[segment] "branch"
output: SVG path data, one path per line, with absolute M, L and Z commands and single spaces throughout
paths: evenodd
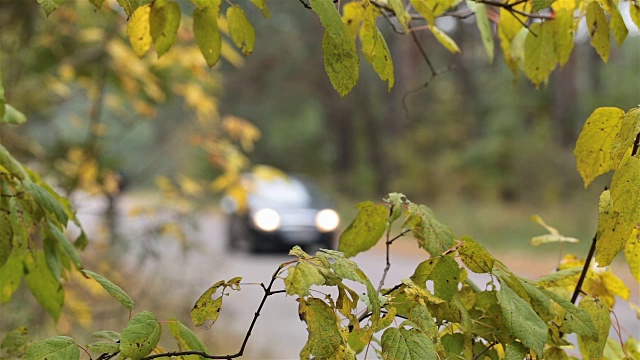
M 632 151 L 631 156 L 634 156 L 638 154 L 638 151 L 640 147 L 640 133 L 638 133 L 635 140 Z
M 288 262 L 286 263 L 280 264 L 272 276 L 268 286 L 264 286 L 264 284 L 260 284 L 264 291 L 263 297 L 255 313 L 251 323 L 243 341 L 239 351 L 237 353 L 228 355 L 211 355 L 201 351 L 178 351 L 162 353 L 146 356 L 140 360 L 149 360 L 164 357 L 172 357 L 190 355 L 198 355 L 203 358 L 210 359 L 231 359 L 243 356 L 246 346 L 262 309 L 268 297 L 275 294 L 284 293 L 286 290 L 279 290 L 273 291 L 272 287 L 280 272 L 283 268 L 292 262 Z
M 597 239 L 597 232 L 593 238 L 592 243 L 590 248 L 583 268 L 571 298 L 571 302 L 575 304 L 578 296 L 582 291 L 582 286 L 587 274 L 592 259 L 594 255 Z
M 483 354 L 489 350 L 498 343 L 495 341 L 490 344 L 489 345 L 489 346 L 484 349 L 479 353 L 472 358 L 472 360 L 475 360 L 480 359 L 480 358 Z

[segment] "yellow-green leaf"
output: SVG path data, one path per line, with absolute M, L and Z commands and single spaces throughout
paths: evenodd
M 556 0 L 533 0 L 533 4 L 532 11 L 534 13 L 547 8 L 551 6 Z
M 10 215 L 4 212 L 0 212 L 0 269 L 3 267 L 10 257 L 13 247 L 13 231 L 10 219 Z
M 226 12 L 229 30 L 232 39 L 237 47 L 241 50 L 244 55 L 249 55 L 254 51 L 255 37 L 255 31 L 241 7 L 235 5 L 229 7 Z
M 484 48 L 489 58 L 489 62 L 492 63 L 494 58 L 494 47 L 495 47 L 493 34 L 487 13 L 487 9 L 485 4 L 479 3 L 473 0 L 466 0 L 466 4 L 469 9 L 475 13 L 476 20 L 476 24 L 480 33 Z
M 588 313 L 597 329 L 597 336 L 590 336 L 578 335 L 578 341 L 582 355 L 584 360 L 597 360 L 602 359 L 603 352 L 605 347 L 611 325 L 611 321 L 609 311 L 604 302 L 597 298 L 590 296 L 584 296 L 579 303 L 579 307 Z
M 135 53 L 139 57 L 144 56 L 150 48 L 153 40 L 152 39 L 150 31 L 150 20 L 151 4 L 147 4 L 136 9 L 129 20 L 127 28 L 127 34 L 132 47 Z
M 626 224 L 618 212 L 614 210 L 610 190 L 606 190 L 600 195 L 597 239 L 595 253 L 595 258 L 600 266 L 608 266 L 615 257 L 623 249 L 632 229 L 632 224 Z
M 411 0 L 411 4 L 416 11 L 426 20 L 428 24 L 435 24 L 435 16 L 430 5 L 427 1 L 428 0 Z
M 338 250 L 343 252 L 348 258 L 356 255 L 361 252 L 368 250 L 376 244 L 384 233 L 386 226 L 386 221 L 388 214 L 388 209 L 383 205 L 377 205 L 370 202 L 363 202 L 355 206 L 359 211 L 357 216 L 342 234 L 339 240 Z
M 48 17 L 53 11 L 54 11 L 60 7 L 65 1 L 66 0 L 37 0 L 40 5 L 45 12 Z
M 251 0 L 252 3 L 258 8 L 262 11 L 262 14 L 264 18 L 269 18 L 270 16 L 269 10 L 268 9 L 266 5 L 266 1 L 264 0 Z
M 633 145 L 640 131 L 640 107 L 629 110 L 622 118 L 620 128 L 614 140 L 612 147 L 611 155 L 615 168 L 619 166 L 623 158 L 627 152 Z
M 101 285 L 111 296 L 119 302 L 126 308 L 132 311 L 134 307 L 134 303 L 130 296 L 121 288 L 112 282 L 108 279 L 92 271 L 86 270 L 81 271 L 86 275 L 88 275 Z
M 223 296 L 225 295 L 225 291 L 228 287 L 234 290 L 240 290 L 240 285 L 241 277 L 236 277 L 226 282 L 223 280 L 217 282 L 201 295 L 194 306 L 191 311 L 191 318 L 195 325 L 200 326 L 202 325 L 207 321 L 211 319 L 212 323 L 216 321 L 219 315 L 221 309 Z M 222 290 L 219 296 L 214 299 L 212 297 L 222 286 Z
M 461 52 L 458 46 L 453 39 L 452 39 L 444 32 L 433 25 L 429 25 L 429 28 L 437 40 L 441 44 L 450 52 L 455 54 Z
M 555 51 L 559 65 L 564 66 L 569 59 L 574 46 L 574 37 L 576 22 L 574 18 L 572 10 L 562 8 L 556 11 L 556 18 L 551 22 L 553 29 L 553 36 Z
M 342 97 L 346 96 L 353 88 L 357 82 L 359 74 L 359 59 L 356 51 L 355 38 L 349 32 L 346 26 L 342 21 L 334 3 L 330 0 L 310 0 L 309 2 L 312 8 L 318 15 L 325 29 L 322 41 L 323 56 L 325 69 L 333 86 Z
M 389 7 L 394 13 L 398 21 L 402 26 L 405 31 L 407 31 L 409 22 L 411 20 L 411 16 L 408 13 L 402 1 L 403 0 L 388 0 L 387 3 Z
M 26 122 L 26 116 L 21 112 L 9 104 L 5 104 L 4 107 L 4 114 L 0 116 L 0 124 L 5 123 L 18 125 Z M 0 100 L 0 106 L 3 104 Z
M 180 350 L 190 350 L 208 352 L 207 348 L 198 337 L 187 327 L 183 324 L 177 320 L 173 320 L 168 322 L 168 326 L 171 333 L 174 338 L 177 342 Z M 190 360 L 203 359 L 198 356 L 190 356 L 186 358 Z
M 593 1 L 588 4 L 586 14 L 587 28 L 591 37 L 591 44 L 604 62 L 607 62 L 610 54 L 610 33 L 606 15 L 600 3 Z
M 500 306 L 504 324 L 513 336 L 521 341 L 526 347 L 531 349 L 538 354 L 542 354 L 547 338 L 547 327 L 543 320 L 536 314 L 530 304 L 517 295 L 509 286 L 505 286 L 505 282 L 500 283 L 504 285 L 497 293 L 498 302 Z
M 388 91 L 394 86 L 394 67 L 387 43 L 375 23 L 375 19 L 372 21 L 364 21 L 360 33 L 360 37 L 362 42 L 362 46 L 361 50 L 366 60 L 370 62 L 382 81 L 388 81 Z
M 155 315 L 148 311 L 142 311 L 134 316 L 129 322 L 126 327 L 122 330 L 120 338 L 120 356 L 126 359 L 134 360 L 138 360 L 150 354 L 159 342 L 162 332 L 162 328 Z
M 577 239 L 572 237 L 568 237 L 561 235 L 557 229 L 546 224 L 539 215 L 532 216 L 532 220 L 540 225 L 549 231 L 549 234 L 538 236 L 532 237 L 530 244 L 533 246 L 538 246 L 544 244 L 550 243 L 563 242 L 578 243 L 580 241 Z
M 175 41 L 181 18 L 181 9 L 178 3 L 174 1 L 156 1 L 153 6 L 150 13 L 150 34 L 154 42 L 154 45 L 159 57 L 166 53 L 171 47 Z
M 23 359 L 24 360 L 73 360 L 80 359 L 80 355 L 79 348 L 71 337 L 64 336 L 56 336 L 35 342 L 28 347 Z
M 219 12 L 220 0 L 215 0 L 213 5 L 206 6 L 202 8 L 195 8 L 193 15 L 193 25 L 194 35 L 197 44 L 209 67 L 213 67 L 218 62 L 220 58 L 222 42 L 217 23 L 217 19 Z
M 61 285 L 48 268 L 43 251 L 37 251 L 34 258 L 29 256 L 25 261 L 25 265 L 28 271 L 25 276 L 25 281 L 31 292 L 42 306 L 56 321 L 59 317 L 64 300 L 64 293 Z
M 596 177 L 609 171 L 614 168 L 614 164 L 611 158 L 611 154 L 614 140 L 621 127 L 621 121 L 624 111 L 618 108 L 606 107 L 602 107 L 595 110 L 587 120 L 582 130 L 579 135 L 574 152 L 577 163 L 577 168 L 583 179 L 586 188 Z
M 606 0 L 608 4 L 608 8 L 610 13 L 610 25 L 615 39 L 620 47 L 626 38 L 629 32 L 626 26 L 623 18 L 618 8 L 618 2 L 611 0 Z
M 309 290 L 312 285 L 322 285 L 325 283 L 325 279 L 317 266 L 305 260 L 301 260 L 296 266 L 293 266 L 288 269 L 288 274 L 285 280 L 285 288 L 288 295 L 297 295 L 304 297 L 309 295 Z
M 329 305 L 317 298 L 310 298 L 306 300 L 303 298 L 298 298 L 299 304 L 299 315 L 301 319 L 307 323 L 308 331 L 309 335 L 307 344 L 305 346 L 311 354 L 317 359 L 335 359 L 341 345 L 346 345 L 339 328 L 340 320 Z
M 105 0 L 90 0 L 91 3 L 98 9 L 100 9 Z
M 471 238 L 467 236 L 463 236 L 460 240 L 465 242 L 458 250 L 461 261 L 472 271 L 476 273 L 490 273 L 494 265 L 495 259 L 481 245 Z
M 640 30 L 640 3 L 636 2 L 630 2 L 629 4 L 631 19 Z
M 546 80 L 556 66 L 558 58 L 555 52 L 553 22 L 545 22 L 541 23 L 535 23 L 531 25 L 529 33 L 525 40 L 524 55 L 524 71 L 526 75 L 536 87 Z
M 10 301 L 15 292 L 20 286 L 24 274 L 22 256 L 18 251 L 13 251 L 11 255 L 0 269 L 0 304 L 4 304 Z
M 630 269 L 631 274 L 633 275 L 636 281 L 640 282 L 640 232 L 637 227 L 633 231 L 626 245 L 624 250 L 625 254 L 625 258 Z

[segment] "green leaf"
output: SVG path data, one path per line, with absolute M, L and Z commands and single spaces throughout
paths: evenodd
M 385 231 L 388 214 L 388 210 L 386 206 L 382 205 L 376 205 L 371 202 L 361 202 L 356 207 L 359 211 L 357 216 L 341 235 L 339 241 L 338 250 L 342 252 L 348 257 L 353 257 L 359 253 L 367 250 L 374 246 L 380 239 Z
M 304 297 L 309 295 L 309 290 L 312 285 L 321 285 L 325 284 L 325 279 L 317 265 L 305 260 L 301 260 L 296 266 L 293 266 L 288 269 L 288 274 L 285 280 L 285 288 L 288 295 L 297 295 Z
M 453 39 L 451 38 L 444 32 L 435 26 L 433 25 L 429 25 L 429 28 L 435 37 L 438 42 L 442 45 L 450 52 L 454 54 L 459 53 L 460 49 Z
M 118 332 L 106 330 L 101 330 L 103 331 L 97 331 L 92 334 L 92 338 L 109 340 L 115 342 L 119 342 L 120 338 L 120 334 Z
M 62 265 L 60 259 L 61 256 L 58 250 L 57 241 L 51 236 L 47 236 L 44 240 L 43 248 L 47 265 L 49 269 L 55 278 L 60 281 L 62 277 Z
M 542 358 L 544 359 L 565 360 L 570 360 L 569 356 L 566 353 L 562 348 L 554 346 L 555 347 L 550 347 L 546 349 L 544 354 Z
M 359 72 L 359 59 L 356 50 L 355 39 L 349 32 L 346 26 L 342 21 L 340 16 L 332 0 L 310 0 L 309 2 L 312 8 L 318 15 L 325 29 L 323 36 L 322 43 L 323 54 L 325 69 L 333 86 L 342 97 L 346 96 L 357 83 Z
M 557 55 L 558 62 L 560 66 L 564 66 L 569 59 L 574 47 L 574 38 L 576 22 L 573 16 L 573 11 L 565 8 L 556 10 L 556 18 L 552 21 L 555 52 Z
M 453 296 L 457 291 L 461 276 L 461 270 L 455 260 L 453 260 L 452 256 L 444 256 L 436 265 L 433 271 L 430 275 L 430 279 L 434 281 L 434 294 L 438 297 L 446 301 L 450 301 L 453 297 Z
M 475 14 L 476 20 L 476 24 L 480 33 L 481 38 L 486 52 L 489 58 L 489 62 L 493 64 L 494 54 L 494 47 L 495 47 L 493 34 L 487 13 L 486 5 L 477 2 L 472 0 L 466 0 L 466 4 L 469 9 Z
M 4 107 L 4 112 L 3 116 L 0 116 L 0 124 L 5 123 L 10 124 L 14 124 L 18 125 L 26 122 L 26 116 L 21 112 L 16 109 L 12 106 L 7 103 Z
M 541 23 L 535 23 L 531 25 L 529 33 L 526 38 L 524 48 L 525 53 L 524 62 L 524 71 L 526 75 L 536 87 L 546 80 L 556 66 L 558 59 L 555 49 L 553 36 L 554 36 L 553 22 L 545 22 Z
M 604 62 L 607 62 L 610 54 L 610 43 L 609 26 L 606 15 L 599 2 L 594 1 L 589 3 L 587 6 L 586 14 L 587 28 L 591 37 L 591 44 Z
M 47 16 L 48 17 L 51 13 L 59 8 L 65 1 L 66 0 L 37 0 L 40 5 L 45 12 Z
M 552 287 L 559 283 L 563 282 L 568 278 L 574 277 L 578 275 L 582 271 L 582 267 L 576 267 L 572 268 L 554 272 L 550 274 L 542 276 L 535 280 L 535 285 L 546 288 Z
M 394 73 L 394 67 L 388 46 L 384 38 L 375 23 L 375 18 L 370 5 L 367 9 L 367 13 L 371 13 L 371 15 L 367 20 L 363 22 L 360 32 L 360 36 L 362 44 L 361 50 L 366 60 L 371 64 L 381 80 L 388 82 L 388 91 L 392 88 L 395 80 Z
M 244 12 L 240 6 L 236 5 L 228 7 L 226 13 L 230 35 L 236 46 L 241 50 L 244 55 L 249 55 L 253 52 L 255 43 L 255 31 L 252 25 L 247 18 Z
M 392 327 L 386 329 L 381 337 L 382 357 L 386 360 L 438 360 L 438 355 L 431 340 L 423 332 L 418 329 L 409 329 Z
M 195 9 L 193 15 L 193 29 L 196 42 L 209 67 L 212 67 L 219 61 L 221 52 L 221 38 L 217 23 L 217 18 L 219 14 L 220 2 L 222 0 L 215 0 L 213 5 Z
M 298 298 L 299 306 L 299 315 L 302 320 L 306 322 L 308 329 L 308 340 L 305 346 L 316 359 L 330 359 L 335 358 L 340 347 L 346 345 L 339 328 L 340 320 L 329 305 L 317 298 L 310 298 L 306 300 L 303 298 Z
M 262 14 L 264 18 L 268 19 L 270 16 L 270 15 L 269 11 L 266 5 L 266 1 L 264 0 L 251 0 L 252 3 L 258 8 L 262 11 Z
M 43 251 L 40 250 L 35 253 L 36 258 L 28 257 L 25 261 L 27 272 L 25 276 L 25 281 L 29 289 L 36 299 L 49 314 L 56 320 L 58 320 L 64 300 L 64 293 L 61 285 L 48 268 Z
M 74 264 L 77 270 L 82 270 L 82 266 L 79 254 L 78 253 L 73 245 L 70 241 L 60 230 L 60 229 L 49 220 L 47 222 L 47 227 L 49 232 L 61 247 L 65 253 Z
M 505 352 L 505 360 L 520 360 L 525 359 L 528 352 L 526 347 L 521 343 L 516 341 L 512 341 L 506 345 Z
M 610 13 L 610 25 L 615 39 L 619 46 L 621 46 L 627 36 L 629 31 L 626 26 L 623 18 L 619 10 L 617 1 L 610 0 L 606 0 L 608 5 L 608 10 Z
M 588 118 L 579 135 L 574 152 L 577 163 L 577 168 L 583 179 L 585 188 L 598 176 L 610 171 L 614 168 L 614 163 L 611 158 L 614 140 L 621 127 L 621 120 L 624 114 L 623 110 L 611 107 L 602 107 L 595 110 Z
M 615 168 L 618 168 L 625 155 L 633 145 L 637 136 L 640 132 L 640 107 L 636 107 L 622 116 L 620 128 L 614 139 L 611 151 L 611 155 Z
M 13 247 L 13 231 L 10 219 L 10 215 L 3 211 L 0 211 L 0 269 L 5 265 L 9 258 L 11 254 Z
M 69 219 L 64 207 L 54 195 L 41 186 L 31 181 L 23 181 L 23 185 L 26 191 L 32 196 L 36 203 L 55 215 L 61 225 L 65 226 Z
M 151 5 L 147 4 L 137 8 L 130 17 L 127 27 L 127 36 L 136 55 L 141 58 L 143 56 L 147 53 L 151 46 L 153 41 L 150 31 L 150 19 Z
M 26 327 L 19 327 L 9 332 L 2 341 L 0 345 L 0 349 L 4 350 L 8 355 L 12 356 L 21 357 L 26 351 L 27 347 L 29 344 L 29 338 L 28 331 Z
M 424 205 L 408 204 L 409 216 L 406 220 L 404 226 L 410 227 L 420 246 L 429 252 L 433 256 L 441 255 L 445 251 L 449 249 L 453 246 L 454 235 L 451 230 L 440 222 L 430 208 Z
M 467 268 L 476 273 L 490 273 L 496 260 L 478 243 L 470 237 L 464 236 L 460 239 L 465 243 L 457 249 L 461 260 Z
M 532 12 L 535 13 L 542 10 L 550 7 L 556 0 L 533 0 L 533 3 Z
M 3 167 L 7 171 L 13 176 L 14 176 L 20 180 L 24 180 L 28 178 L 28 176 L 25 171 L 22 165 L 14 158 L 10 154 L 7 149 L 0 144 L 0 171 Z
M 579 308 L 568 300 L 546 289 L 539 289 L 565 310 L 565 317 L 560 330 L 566 333 L 574 333 L 590 337 L 597 336 L 597 330 L 589 315 L 584 310 Z
M 425 305 L 425 304 L 417 302 L 415 306 L 410 310 L 409 315 L 409 320 L 418 326 L 419 329 L 423 332 L 431 339 L 435 341 L 439 338 L 438 327 L 434 320 L 434 318 Z
M 207 353 L 208 349 L 196 335 L 187 327 L 183 324 L 177 320 L 173 320 L 168 322 L 168 326 L 172 335 L 177 342 L 180 350 L 183 351 L 187 350 L 200 351 Z M 189 360 L 194 359 L 205 359 L 201 357 L 196 355 L 192 356 L 190 355 L 185 358 Z
M 415 283 L 424 288 L 426 287 L 426 281 L 430 278 L 433 271 L 436 266 L 443 257 L 434 257 L 420 263 L 416 268 L 413 274 L 410 278 Z
M 96 342 L 87 345 L 87 347 L 91 352 L 98 353 L 109 353 L 111 354 L 119 352 L 120 346 L 118 343 Z
M 134 307 L 134 303 L 130 296 L 122 289 L 116 285 L 106 278 L 92 271 L 86 270 L 82 270 L 82 273 L 91 277 L 99 283 L 111 296 L 117 300 L 126 308 L 132 311 Z
M 544 350 L 544 346 L 547 341 L 547 327 L 543 320 L 536 314 L 531 305 L 520 297 L 508 286 L 504 286 L 505 282 L 502 287 L 497 293 L 497 297 L 503 318 L 503 323 L 513 336 L 521 341 L 526 347 L 531 349 L 538 354 L 542 354 Z
M 179 4 L 174 1 L 168 1 L 156 1 L 151 9 L 149 22 L 151 39 L 153 39 L 154 45 L 159 57 L 160 57 L 168 51 L 175 42 L 178 29 L 180 24 L 181 16 L 181 9 Z
M 158 343 L 162 332 L 161 326 L 158 322 L 156 317 L 151 312 L 143 311 L 134 316 L 123 330 L 120 337 L 120 355 L 125 358 L 129 358 L 132 360 L 138 360 L 150 354 Z
M 634 225 L 633 223 L 626 223 L 620 213 L 614 210 L 610 190 L 606 190 L 601 194 L 599 204 L 599 212 L 595 259 L 602 266 L 608 266 L 618 253 L 622 251 L 628 239 Z
M 24 274 L 23 267 L 23 255 L 16 250 L 11 253 L 11 254 L 4 265 L 0 269 L 0 304 L 5 304 L 11 300 L 12 296 L 19 287 Z
M 584 360 L 591 360 L 602 359 L 603 352 L 605 347 L 611 325 L 611 321 L 608 309 L 604 302 L 599 299 L 592 296 L 584 296 L 579 303 L 579 308 L 583 309 L 591 318 L 597 330 L 597 336 L 592 336 L 578 335 L 578 341 L 582 355 Z
M 217 320 L 222 304 L 222 295 L 212 300 L 212 295 L 216 293 L 219 288 L 224 286 L 225 282 L 222 280 L 217 282 L 201 295 L 192 309 L 190 315 L 192 320 L 196 326 L 200 326 L 210 319 L 213 323 Z
M 80 358 L 80 352 L 78 347 L 72 338 L 65 336 L 56 336 L 35 342 L 29 346 L 23 359 L 24 360 L 72 360 Z

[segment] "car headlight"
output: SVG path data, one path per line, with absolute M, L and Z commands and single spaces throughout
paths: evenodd
M 338 227 L 339 223 L 339 216 L 336 211 L 329 209 L 324 209 L 316 214 L 315 223 L 318 230 L 322 232 L 329 232 L 334 230 Z
M 265 208 L 258 211 L 253 215 L 252 219 L 254 224 L 260 229 L 267 232 L 271 232 L 276 230 L 280 225 L 280 216 L 277 211 L 269 208 Z

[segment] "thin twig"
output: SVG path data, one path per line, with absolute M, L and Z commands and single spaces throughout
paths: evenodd
M 582 286 L 585 279 L 590 266 L 591 261 L 594 255 L 597 239 L 597 232 L 593 238 L 592 243 L 590 248 L 581 274 L 579 278 L 571 298 L 571 302 L 575 304 L 578 297 L 582 290 Z
M 640 133 L 638 133 L 635 140 L 632 151 L 631 156 L 635 156 L 637 154 L 640 147 Z
M 480 358 L 483 354 L 489 350 L 498 343 L 496 342 L 495 341 L 490 344 L 489 345 L 489 346 L 484 349 L 479 353 L 472 358 L 472 360 L 476 360 Z

